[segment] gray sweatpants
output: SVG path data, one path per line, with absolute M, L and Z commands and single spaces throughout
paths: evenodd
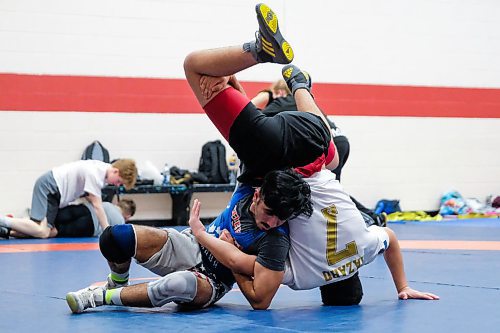
M 30 217 L 33 221 L 40 222 L 46 217 L 49 227 L 54 227 L 54 223 L 58 212 L 61 196 L 55 180 L 51 171 L 48 172 L 39 177 L 34 185 L 30 215 Z

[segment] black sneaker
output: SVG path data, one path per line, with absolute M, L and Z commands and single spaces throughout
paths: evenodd
M 244 50 L 251 52 L 255 59 L 259 62 L 269 62 L 283 64 L 287 64 L 293 61 L 294 55 L 293 50 L 287 41 L 283 37 L 280 32 L 278 24 L 278 19 L 275 13 L 266 5 L 261 3 L 261 4 L 256 5 L 255 9 L 257 14 L 257 18 L 259 25 L 259 30 L 256 34 L 256 41 L 244 44 Z
M 0 226 L 0 238 L 2 238 L 9 239 L 10 233 L 10 229 L 6 227 L 2 226 Z
M 387 225 L 387 214 L 384 212 L 380 213 L 382 214 L 374 214 L 375 216 L 375 224 L 382 227 L 386 227 Z
M 293 65 L 285 65 L 282 70 L 282 75 L 289 88 L 293 95 L 297 89 L 305 89 L 310 91 L 312 85 L 312 81 L 310 75 L 306 72 L 300 70 L 297 66 Z

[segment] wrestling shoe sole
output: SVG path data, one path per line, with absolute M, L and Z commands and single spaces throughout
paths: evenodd
M 66 296 L 66 300 L 68 305 L 73 313 L 81 313 L 82 311 L 77 297 L 72 293 L 68 293 Z
M 262 44 L 262 50 L 273 58 L 274 62 L 284 64 L 292 62 L 294 55 L 293 50 L 289 43 L 284 39 L 280 32 L 278 24 L 278 19 L 275 13 L 271 9 L 271 8 L 264 4 L 257 4 L 255 10 L 256 8 L 257 17 L 259 25 L 260 36 Z

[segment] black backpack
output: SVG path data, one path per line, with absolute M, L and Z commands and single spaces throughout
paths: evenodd
M 82 155 L 81 159 L 84 160 L 99 160 L 108 163 L 110 162 L 109 153 L 107 149 L 98 141 L 96 140 L 86 147 Z
M 219 139 L 215 141 L 207 142 L 202 147 L 202 151 L 199 165 L 198 172 L 205 175 L 207 177 L 208 183 L 215 184 L 223 184 L 229 183 L 229 175 L 228 168 L 226 160 L 226 152 L 225 147 Z

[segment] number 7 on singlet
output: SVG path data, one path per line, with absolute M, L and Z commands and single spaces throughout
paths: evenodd
M 355 241 L 352 241 L 346 244 L 346 245 L 342 250 L 338 251 L 338 247 L 337 240 L 338 237 L 337 232 L 337 216 L 338 212 L 335 205 L 332 205 L 323 209 L 322 208 L 322 213 L 325 218 L 327 222 L 327 237 L 326 256 L 328 264 L 331 266 L 336 264 L 343 260 L 358 254 L 357 246 Z

